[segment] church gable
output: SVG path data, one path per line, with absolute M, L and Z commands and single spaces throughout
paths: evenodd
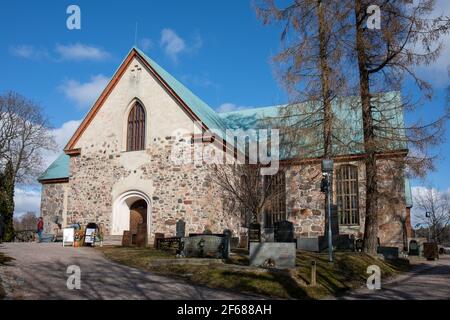
M 147 149 L 154 139 L 169 136 L 179 129 L 193 131 L 193 121 L 199 121 L 205 130 L 210 128 L 219 132 L 219 137 L 225 131 L 225 127 L 220 117 L 205 103 L 153 61 L 136 49 L 133 49 L 123 63 L 65 148 L 66 154 L 78 154 L 81 149 L 91 147 L 101 143 L 112 143 L 117 151 L 127 151 L 127 120 L 130 112 L 136 103 L 141 104 L 145 111 L 146 122 L 145 145 Z

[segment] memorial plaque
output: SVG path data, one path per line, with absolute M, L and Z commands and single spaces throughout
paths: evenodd
M 157 244 L 158 250 L 171 251 L 175 251 L 179 252 L 181 248 L 181 240 L 182 238 L 177 237 L 174 237 L 170 238 L 160 238 L 156 241 L 158 241 L 158 246 Z
M 249 231 L 249 237 L 248 241 L 251 242 L 261 242 L 261 225 L 257 223 L 252 223 L 254 224 L 250 224 Z
M 228 243 L 227 237 L 223 236 L 207 235 L 203 235 L 201 236 L 196 236 L 182 239 L 183 256 L 187 257 L 212 258 L 219 259 L 223 259 L 228 257 Z
M 132 236 L 130 231 L 124 231 L 123 233 L 122 242 L 122 246 L 127 247 L 131 246 L 132 242 Z
M 285 242 L 289 243 L 290 242 L 294 242 L 294 224 L 288 221 L 281 221 L 274 224 L 274 236 L 275 242 Z
M 182 220 L 178 220 L 176 224 L 176 237 L 182 238 L 185 237 L 185 228 L 186 224 L 184 220 L 180 219 Z

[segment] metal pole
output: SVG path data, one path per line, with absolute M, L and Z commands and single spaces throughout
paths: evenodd
M 333 262 L 333 247 L 332 240 L 331 211 L 331 183 L 329 174 L 327 174 L 327 182 L 328 186 L 327 191 L 327 196 L 328 216 L 328 246 L 329 262 Z

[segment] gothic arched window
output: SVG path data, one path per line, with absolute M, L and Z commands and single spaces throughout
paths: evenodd
M 130 112 L 128 117 L 127 134 L 127 151 L 134 151 L 145 150 L 145 111 L 142 105 L 138 102 L 136 102 Z
M 341 225 L 359 225 L 359 200 L 358 177 L 358 170 L 356 166 L 350 165 L 341 165 L 336 172 L 336 192 L 339 220 Z

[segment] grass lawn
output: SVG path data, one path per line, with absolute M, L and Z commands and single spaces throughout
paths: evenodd
M 390 277 L 409 269 L 408 260 L 386 261 L 360 253 L 345 252 L 335 253 L 335 263 L 329 264 L 326 253 L 319 253 L 301 252 L 297 254 L 296 268 L 292 270 L 267 270 L 248 267 L 248 256 L 244 250 L 236 250 L 229 260 L 223 264 L 213 265 L 169 264 L 152 266 L 150 262 L 163 259 L 175 259 L 175 254 L 156 250 L 152 248 L 137 248 L 105 247 L 100 249 L 107 258 L 119 263 L 166 276 L 180 278 L 192 283 L 199 284 L 214 288 L 222 288 L 244 293 L 263 295 L 274 298 L 293 299 L 318 299 L 331 295 L 337 295 L 349 289 L 358 288 L 364 284 L 368 276 L 366 272 L 368 266 L 376 264 L 381 268 L 382 277 Z M 317 287 L 310 286 L 311 263 L 314 259 L 317 264 Z
M 0 251 L 0 268 L 1 268 L 5 265 L 12 260 L 12 259 L 6 256 L 2 253 Z M 2 286 L 1 279 L 0 280 L 0 300 L 2 300 L 4 298 L 5 294 L 4 290 Z

